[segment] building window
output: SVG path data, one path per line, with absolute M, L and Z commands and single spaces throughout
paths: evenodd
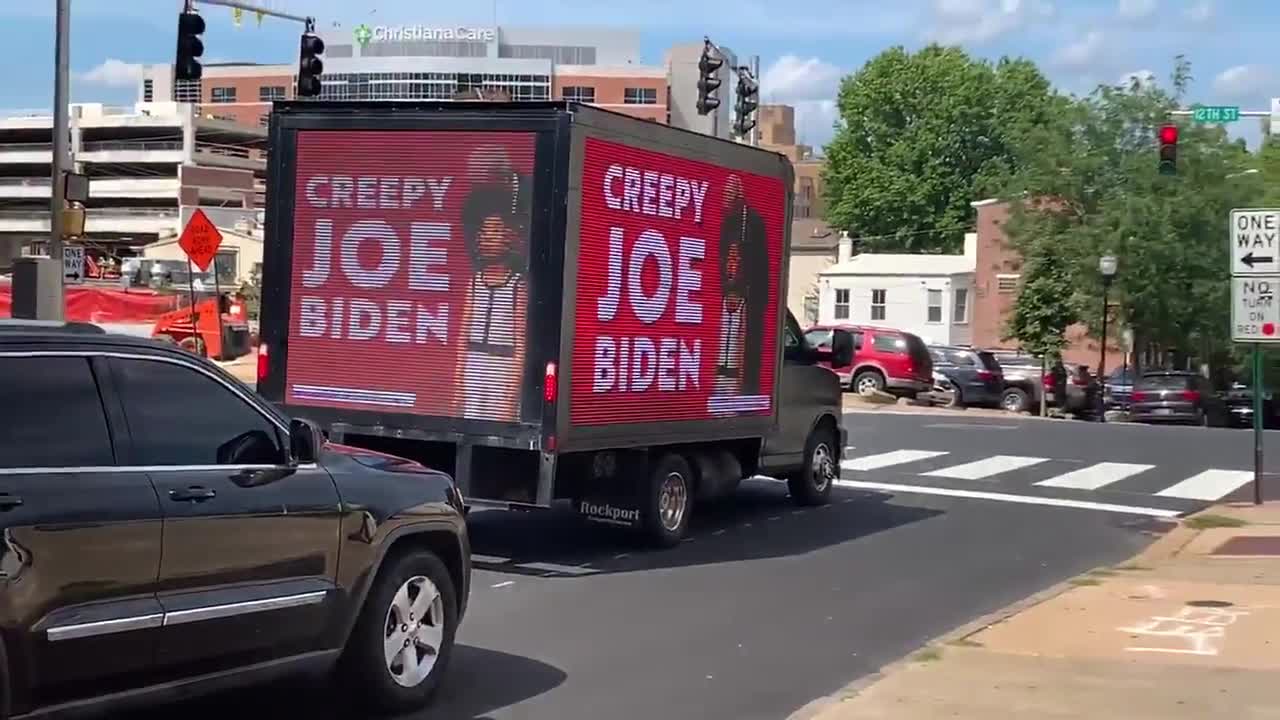
M 850 315 L 850 290 L 846 288 L 835 289 L 834 294 L 835 301 L 834 306 L 834 319 L 839 320 L 849 319 Z
M 872 321 L 884 321 L 886 318 L 886 307 L 887 303 L 886 298 L 888 292 L 884 289 L 872 289 L 871 296 L 870 317 Z
M 967 288 L 956 288 L 954 292 L 953 317 L 953 322 L 959 324 L 967 323 L 967 307 L 968 293 Z
M 927 323 L 941 323 L 943 318 L 942 297 L 942 291 L 938 289 L 927 289 Z
M 646 105 L 657 104 L 657 88 L 624 88 L 624 104 L 644 104 Z
M 151 79 L 143 79 L 143 102 L 152 102 L 154 98 L 154 81 Z
M 997 290 L 1000 293 L 1013 293 L 1017 291 L 1018 285 L 1020 278 L 1020 274 L 1000 274 L 996 276 Z
M 267 102 L 282 101 L 286 99 L 286 90 L 284 86 L 263 86 L 259 88 L 259 100 L 262 102 Z M 230 88 L 233 92 L 234 99 L 234 88 Z M 215 92 L 219 88 L 214 88 Z
M 233 103 L 237 101 L 237 92 L 235 87 L 213 87 L 211 90 L 211 103 Z
M 562 97 L 565 101 L 589 104 L 596 102 L 595 88 L 588 86 L 567 86 L 562 89 Z

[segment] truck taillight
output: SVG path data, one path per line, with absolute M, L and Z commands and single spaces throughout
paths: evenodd
M 268 348 L 266 344 L 262 343 L 259 347 L 257 361 L 257 373 L 256 371 L 257 381 L 260 383 L 265 380 L 269 370 Z
M 555 362 L 547 362 L 544 377 L 544 401 L 548 403 L 555 403 L 558 396 L 558 377 L 557 366 Z
M 1200 401 L 1201 396 L 1199 391 L 1193 390 L 1182 391 L 1181 395 L 1182 399 L 1188 402 L 1197 403 Z

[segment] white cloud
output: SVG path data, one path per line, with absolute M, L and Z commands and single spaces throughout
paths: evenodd
M 1187 9 L 1186 16 L 1192 21 L 1198 23 L 1203 23 L 1212 19 L 1215 14 L 1215 5 L 1214 0 L 1197 0 L 1192 6 Z
M 1148 18 L 1156 12 L 1157 8 L 1157 0 L 1119 0 L 1117 14 L 1122 18 L 1130 20 L 1136 20 Z
M 1079 39 L 1058 49 L 1054 54 L 1052 60 L 1054 64 L 1064 67 L 1078 69 L 1085 68 L 1095 63 L 1104 48 L 1105 37 L 1101 31 L 1092 30 Z
M 1141 87 L 1147 87 L 1153 85 L 1156 81 L 1156 75 L 1151 69 L 1141 69 L 1126 73 L 1120 77 L 1117 83 L 1118 86 L 1128 89 L 1136 82 Z
M 926 31 L 927 39 L 944 44 L 979 44 L 987 42 L 1053 16 L 1055 8 L 1049 0 L 933 0 L 934 25 Z
M 99 65 L 79 75 L 80 79 L 87 83 L 100 86 L 115 88 L 134 88 L 141 79 L 144 66 L 140 64 L 126 62 L 113 58 L 109 58 Z
M 1215 91 L 1220 94 L 1232 98 L 1240 98 L 1246 96 L 1262 94 L 1274 86 L 1275 74 L 1268 68 L 1256 65 L 1239 65 L 1230 68 L 1218 74 L 1214 79 L 1212 84 Z
M 762 72 L 761 85 L 762 96 L 771 102 L 790 103 L 800 101 L 833 100 L 844 72 L 840 68 L 815 57 L 804 58 L 794 55 L 783 55 Z
M 839 113 L 835 99 L 799 101 L 794 104 L 797 141 L 820 149 L 830 141 L 834 134 L 834 125 Z

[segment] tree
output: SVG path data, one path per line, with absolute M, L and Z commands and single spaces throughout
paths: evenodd
M 1219 127 L 1183 125 L 1180 132 L 1177 175 L 1159 175 L 1155 129 L 1169 121 L 1168 111 L 1179 106 L 1191 75 L 1189 63 L 1178 57 L 1168 91 L 1152 84 L 1134 84 L 1128 87 L 1101 86 L 1090 96 L 1076 100 L 1060 118 L 1023 136 L 1025 162 L 1009 177 L 1008 196 L 1046 198 L 1048 202 L 1020 206 L 1018 222 L 1010 224 L 1011 242 L 1027 258 L 1055 255 L 1070 279 L 1071 291 L 1058 296 L 1065 316 L 1088 299 L 1087 307 L 1100 305 L 1102 288 L 1096 265 L 1101 254 L 1116 255 L 1120 266 L 1110 295 L 1118 311 L 1116 331 L 1127 326 L 1134 334 L 1136 349 L 1148 349 L 1158 361 L 1184 365 L 1192 358 L 1221 361 L 1228 347 L 1229 314 L 1226 221 L 1231 208 L 1256 202 L 1261 185 L 1244 173 L 1255 161 Z M 1032 293 L 1017 300 L 1033 315 L 1054 296 Z M 1101 319 L 1101 307 L 1079 314 L 1097 336 Z
M 863 247 L 870 251 L 953 252 L 960 248 L 964 231 L 972 225 L 973 211 L 969 203 L 998 187 L 998 183 L 1020 164 L 1013 151 L 1020 136 L 1049 120 L 1060 107 L 1046 79 L 1031 61 L 1004 59 L 994 64 L 972 58 L 960 49 L 931 45 L 913 54 L 900 47 L 890 48 L 868 62 L 859 72 L 843 79 L 838 98 L 840 119 L 835 137 L 826 148 L 827 164 L 824 174 L 829 223 L 864 238 Z

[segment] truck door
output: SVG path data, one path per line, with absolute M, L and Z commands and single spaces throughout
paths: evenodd
M 779 383 L 778 425 L 772 435 L 766 439 L 764 456 L 761 462 L 772 472 L 793 469 L 803 462 L 806 441 L 817 417 L 839 405 L 841 397 L 839 382 L 834 372 L 815 363 L 812 348 L 806 343 L 794 318 L 788 312 L 783 331 L 783 360 Z

